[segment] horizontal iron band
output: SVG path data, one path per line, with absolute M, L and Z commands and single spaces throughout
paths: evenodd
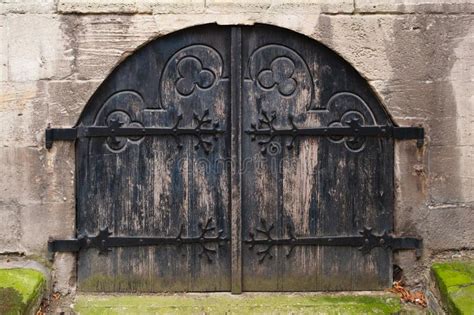
M 229 241 L 227 237 L 213 238 L 187 238 L 185 237 L 178 239 L 174 237 L 108 237 L 102 240 L 95 237 L 86 237 L 82 238 L 67 240 L 51 240 L 48 244 L 49 251 L 54 252 L 77 252 L 83 249 L 94 248 L 131 247 L 146 246 L 178 245 L 202 243 L 223 242 Z M 367 245 L 365 236 L 338 236 L 336 237 L 305 237 L 294 239 L 271 239 L 273 240 L 264 239 L 246 240 L 245 243 L 255 245 L 262 245 L 311 246 L 329 246 L 362 247 Z M 422 240 L 415 238 L 396 238 L 390 237 L 390 242 L 387 243 L 373 244 L 373 247 L 387 247 L 393 250 L 406 249 L 420 249 L 422 245 Z
M 359 235 L 349 236 L 332 236 L 298 237 L 294 235 L 291 225 L 287 225 L 288 237 L 282 238 L 275 238 L 271 235 L 274 228 L 274 224 L 268 225 L 264 219 L 261 219 L 261 227 L 256 229 L 256 233 L 250 231 L 248 239 L 244 241 L 251 251 L 254 247 L 258 247 L 257 255 L 260 257 L 259 262 L 263 262 L 266 257 L 272 258 L 271 250 L 275 246 L 285 246 L 289 248 L 287 255 L 288 258 L 291 254 L 296 246 L 331 246 L 356 247 L 364 254 L 368 254 L 375 248 L 380 247 L 386 249 L 396 250 L 405 249 L 412 249 L 416 250 L 416 256 L 420 258 L 423 245 L 422 239 L 410 237 L 397 237 L 385 232 L 382 234 L 374 234 L 371 228 L 365 228 L 359 232 Z
M 78 138 L 97 137 L 130 137 L 153 136 L 167 136 L 194 135 L 198 134 L 207 135 L 213 135 L 225 133 L 219 129 L 206 129 L 184 128 L 176 129 L 172 128 L 132 127 L 114 128 L 103 126 L 95 126 L 93 127 L 55 128 L 50 128 L 46 129 L 46 148 L 50 149 L 54 141 L 73 141 Z M 286 130 L 247 130 L 246 133 L 258 136 L 341 136 L 378 137 L 391 137 L 395 139 L 403 140 L 416 139 L 422 141 L 424 138 L 424 129 L 420 127 L 404 127 L 382 126 L 361 126 L 356 129 L 347 126 L 341 127 L 331 127 L 309 128 L 298 129 L 296 132 L 290 129 Z
M 339 127 L 326 127 L 310 128 L 288 129 L 271 129 L 247 130 L 246 133 L 258 136 L 327 136 L 331 137 L 338 136 L 365 137 L 391 137 L 397 139 L 418 139 L 416 140 L 424 139 L 424 129 L 420 127 L 404 127 L 382 126 L 361 126 L 354 129 L 352 126 L 343 126 Z
M 50 240 L 48 243 L 48 249 L 52 252 L 77 252 L 81 250 L 90 248 L 107 249 L 115 247 L 128 247 L 151 246 L 174 245 L 194 244 L 203 243 L 226 242 L 230 240 L 224 237 L 216 238 L 207 238 L 203 239 L 197 238 L 190 238 L 184 237 L 180 239 L 176 239 L 175 237 L 108 237 L 103 240 L 96 239 L 96 237 L 83 237 L 85 238 L 80 238 L 68 240 Z
M 287 246 L 334 246 L 357 247 L 363 248 L 368 245 L 366 237 L 362 236 L 337 236 L 333 237 L 302 237 L 291 239 L 292 238 L 284 239 L 264 239 L 246 240 L 246 244 L 259 245 L 270 245 L 268 244 Z M 408 249 L 420 249 L 422 245 L 422 241 L 421 239 L 406 237 L 400 237 L 400 238 L 389 236 L 388 243 L 386 239 L 380 238 L 377 243 L 373 244 L 373 247 L 385 247 L 393 249 L 391 250 Z
M 227 237 L 223 235 L 223 230 L 218 230 L 212 224 L 213 219 L 209 218 L 205 224 L 199 223 L 198 226 L 200 234 L 196 236 L 182 236 L 184 229 L 184 225 L 181 225 L 179 233 L 174 237 L 142 237 L 138 236 L 120 237 L 111 237 L 112 234 L 107 227 L 102 229 L 95 235 L 80 235 L 77 239 L 63 240 L 50 240 L 48 243 L 48 250 L 51 252 L 78 252 L 85 249 L 94 248 L 98 249 L 100 254 L 105 254 L 115 247 L 128 247 L 151 246 L 173 245 L 180 246 L 186 244 L 197 244 L 201 249 L 201 253 L 198 255 L 207 257 L 208 262 L 212 262 L 212 255 L 217 253 L 216 247 L 212 248 L 207 246 L 213 243 L 220 247 L 223 243 L 230 241 Z
M 131 137 L 154 136 L 161 136 L 206 135 L 216 135 L 225 133 L 224 130 L 218 129 L 209 129 L 203 128 L 199 129 L 193 128 L 165 128 L 143 127 L 125 127 L 115 128 L 104 126 L 93 126 L 91 127 L 57 128 L 50 128 L 46 129 L 46 148 L 52 148 L 53 142 L 58 140 L 67 141 L 74 141 L 79 138 L 108 137 Z

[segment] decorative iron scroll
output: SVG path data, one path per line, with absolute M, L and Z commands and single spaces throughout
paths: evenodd
M 78 138 L 89 137 L 105 137 L 110 139 L 111 143 L 117 143 L 119 137 L 132 137 L 155 136 L 172 136 L 175 140 L 178 148 L 182 148 L 180 137 L 188 135 L 196 137 L 198 141 L 195 145 L 195 149 L 202 147 L 205 152 L 209 153 L 213 143 L 209 140 L 208 136 L 212 136 L 215 142 L 220 134 L 225 132 L 219 128 L 219 122 L 213 121 L 209 117 L 209 111 L 207 108 L 201 116 L 193 112 L 193 117 L 197 124 L 194 128 L 182 127 L 178 127 L 183 118 L 182 114 L 179 114 L 175 123 L 172 127 L 140 127 L 132 126 L 123 127 L 123 123 L 117 119 L 112 120 L 108 126 L 87 126 L 89 127 L 80 126 L 73 128 L 52 128 L 48 127 L 46 131 L 46 148 L 51 148 L 54 141 L 59 140 L 74 140 Z
M 357 247 L 364 254 L 369 254 L 373 248 L 380 247 L 386 249 L 396 250 L 403 249 L 415 249 L 417 258 L 421 256 L 422 241 L 421 239 L 405 237 L 399 238 L 384 232 L 382 235 L 374 234 L 370 228 L 365 228 L 356 236 L 332 236 L 310 237 L 296 237 L 293 232 L 290 223 L 287 226 L 288 237 L 275 239 L 271 235 L 271 231 L 275 228 L 272 223 L 269 227 L 265 220 L 261 218 L 261 227 L 256 229 L 256 233 L 249 232 L 249 239 L 243 241 L 249 245 L 250 251 L 256 246 L 260 246 L 263 248 L 257 251 L 260 263 L 264 261 L 267 256 L 270 260 L 273 256 L 271 251 L 274 246 L 285 246 L 289 247 L 286 257 L 290 256 L 296 246 L 336 246 Z M 261 238 L 257 238 L 258 233 L 264 236 Z
M 299 128 L 294 122 L 294 118 L 291 114 L 287 117 L 292 128 L 277 128 L 274 124 L 276 117 L 275 111 L 269 114 L 265 111 L 261 111 L 261 116 L 258 120 L 258 124 L 252 123 L 250 129 L 245 132 L 251 136 L 251 140 L 254 141 L 259 138 L 261 139 L 258 143 L 261 147 L 262 154 L 266 153 L 269 146 L 274 142 L 275 138 L 284 136 L 292 138 L 286 146 L 290 151 L 294 146 L 294 142 L 298 137 L 309 136 L 342 137 L 391 137 L 397 139 L 418 139 L 417 145 L 422 145 L 424 137 L 424 129 L 417 127 L 396 127 L 388 125 L 380 125 L 366 126 L 360 124 L 360 120 L 356 117 L 351 118 L 347 125 L 309 128 Z
M 229 241 L 227 237 L 223 235 L 223 230 L 219 230 L 211 236 L 210 234 L 216 230 L 216 226 L 211 226 L 213 218 L 209 218 L 205 225 L 199 223 L 200 234 L 197 236 L 183 236 L 184 229 L 184 225 L 181 225 L 178 235 L 174 237 L 142 237 L 138 236 L 120 237 L 114 237 L 107 227 L 100 230 L 97 235 L 93 236 L 85 234 L 81 235 L 76 239 L 66 240 L 49 240 L 48 245 L 49 251 L 54 252 L 78 252 L 85 249 L 94 248 L 98 249 L 100 254 L 105 254 L 114 247 L 127 247 L 150 246 L 175 245 L 179 248 L 185 244 L 197 244 L 201 249 L 199 256 L 205 256 L 209 262 L 212 262 L 212 255 L 217 253 L 216 248 L 210 248 L 208 244 L 217 243 L 217 246 L 222 246 L 222 244 Z

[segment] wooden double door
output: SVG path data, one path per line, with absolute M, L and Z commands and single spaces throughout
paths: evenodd
M 143 128 L 143 135 L 80 138 L 76 144 L 77 235 L 103 235 L 97 245 L 78 252 L 78 288 L 85 291 L 132 291 L 157 292 L 188 291 L 298 291 L 383 289 L 391 283 L 391 250 L 383 247 L 363 248 L 364 234 L 369 239 L 372 233 L 391 232 L 393 225 L 393 140 L 389 137 L 325 135 L 325 128 L 366 125 L 391 125 L 390 119 L 365 81 L 348 63 L 323 45 L 296 33 L 270 26 L 229 26 L 205 25 L 184 30 L 158 39 L 141 48 L 119 65 L 103 83 L 90 100 L 77 126 L 110 126 L 112 131 L 124 128 Z

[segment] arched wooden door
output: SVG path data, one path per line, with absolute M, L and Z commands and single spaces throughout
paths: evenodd
M 391 249 L 421 247 L 418 239 L 395 238 L 391 234 L 393 227 L 393 168 L 394 138 L 423 138 L 422 129 L 395 127 L 366 82 L 348 63 L 321 44 L 290 31 L 263 25 L 240 27 L 206 25 L 181 31 L 154 41 L 140 49 L 116 68 L 92 97 L 75 128 L 48 130 L 49 142 L 56 139 L 78 139 L 76 146 L 77 239 L 51 241 L 52 251 L 78 251 L 78 288 L 87 291 L 295 291 L 383 289 L 391 284 Z

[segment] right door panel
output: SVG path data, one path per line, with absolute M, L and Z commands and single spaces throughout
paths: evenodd
M 357 118 L 366 125 L 391 124 L 390 119 L 362 77 L 348 64 L 327 48 L 307 38 L 288 31 L 261 26 L 242 27 L 242 58 L 243 62 L 242 107 L 243 118 L 242 131 L 242 235 L 243 291 L 369 290 L 387 288 L 391 282 L 391 251 L 376 247 L 366 256 L 355 247 L 296 246 L 292 251 L 289 245 L 272 245 L 271 240 L 291 237 L 356 236 L 362 229 L 370 227 L 377 233 L 392 232 L 393 223 L 393 140 L 388 138 L 333 138 L 306 136 L 297 138 L 293 143 L 290 137 L 254 136 L 245 133 L 253 128 L 292 128 L 291 116 L 295 125 L 302 128 L 344 125 Z M 269 239 L 268 245 L 249 246 L 245 241 L 251 238 Z

